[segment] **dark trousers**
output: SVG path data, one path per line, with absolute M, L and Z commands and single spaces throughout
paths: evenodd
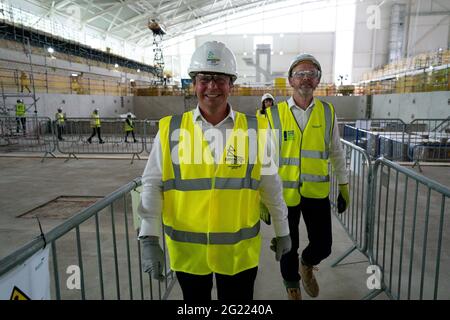
M 299 246 L 299 226 L 300 216 L 303 215 L 303 219 L 306 227 L 309 242 L 305 249 L 302 251 L 301 258 L 306 265 L 318 265 L 324 259 L 330 255 L 332 243 L 331 210 L 329 198 L 319 199 L 306 198 L 302 197 L 300 205 L 293 207 L 288 207 L 288 217 L 291 241 L 292 241 L 292 248 L 290 252 L 282 256 L 280 263 L 280 267 L 283 279 L 286 281 L 294 282 L 300 280 L 300 276 L 298 271 L 299 267 L 299 256 L 298 252 Z
M 16 132 L 19 133 L 20 129 L 20 125 L 22 128 L 24 134 L 26 131 L 26 118 L 24 117 L 16 117 L 17 126 L 16 127 Z
M 58 140 L 62 140 L 63 126 L 61 125 L 57 125 L 57 132 Z
M 128 136 L 130 132 L 131 132 L 132 136 L 134 141 L 136 141 L 135 135 L 133 130 L 131 131 L 127 131 L 126 132 L 125 141 L 127 141 Z
M 101 136 L 101 132 L 100 127 L 93 127 L 93 131 L 91 135 L 88 139 L 89 140 L 91 140 L 97 133 L 99 141 L 102 141 Z
M 225 300 L 253 300 L 254 285 L 258 268 L 256 267 L 241 272 L 232 276 L 219 274 L 215 273 L 218 300 L 224 301 Z M 177 278 L 182 290 L 184 300 L 189 301 L 211 301 L 211 293 L 213 286 L 213 273 L 206 275 L 197 275 L 181 272 L 176 272 Z

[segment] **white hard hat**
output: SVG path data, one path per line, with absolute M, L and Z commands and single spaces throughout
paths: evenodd
M 261 103 L 262 102 L 267 99 L 273 99 L 271 100 L 275 101 L 274 97 L 269 93 L 267 93 L 263 95 L 261 99 Z
M 195 50 L 191 58 L 190 65 L 188 69 L 188 73 L 191 78 L 194 78 L 196 73 L 203 72 L 210 72 L 226 74 L 231 76 L 233 82 L 237 79 L 236 64 L 236 60 L 234 54 L 223 43 L 216 41 L 207 41 Z
M 306 53 L 302 53 L 295 57 L 293 61 L 291 62 L 290 67 L 288 72 L 288 76 L 291 77 L 292 73 L 292 69 L 298 64 L 303 61 L 309 61 L 311 62 L 318 68 L 319 72 L 319 79 L 320 81 L 322 71 L 321 66 L 319 62 L 313 55 Z
M 94 112 L 95 111 L 97 111 L 98 113 L 99 109 L 100 108 L 95 108 Z

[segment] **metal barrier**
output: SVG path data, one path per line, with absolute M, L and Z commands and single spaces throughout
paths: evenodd
M 379 266 L 381 273 L 381 288 L 370 293 L 366 298 L 372 298 L 384 291 L 392 299 L 448 299 L 450 295 L 450 288 L 448 284 L 450 280 L 450 237 L 447 232 L 450 228 L 448 201 L 450 194 L 450 189 L 411 170 L 403 167 L 384 158 L 376 159 L 373 169 L 372 207 L 370 213 L 369 230 L 370 238 L 367 253 L 370 264 Z
M 133 223 L 133 217 L 131 213 L 130 192 L 142 184 L 139 177 L 115 191 L 96 203 L 73 216 L 47 233 L 43 234 L 9 255 L 0 261 L 0 276 L 4 275 L 42 249 L 47 245 L 51 245 L 50 263 L 53 272 L 51 296 L 58 300 L 65 299 L 153 299 L 157 290 L 157 299 L 166 299 L 176 281 L 172 271 L 167 270 L 167 262 L 164 271 L 166 275 L 164 282 L 155 280 L 148 274 L 148 282 L 144 280 L 144 273 L 141 267 L 141 248 L 136 234 L 130 231 L 130 227 Z M 80 290 L 70 290 L 62 286 L 62 276 L 66 274 L 67 267 L 74 265 L 80 267 Z M 165 245 L 164 246 L 164 255 L 167 261 Z
M 406 126 L 406 131 L 408 132 L 410 139 L 409 157 L 414 163 L 419 165 L 419 169 L 421 170 L 419 162 L 424 161 L 431 162 L 435 161 L 446 162 L 450 161 L 450 117 L 443 119 L 416 119 Z
M 145 146 L 145 151 L 150 154 L 151 148 L 152 148 L 154 139 L 158 131 L 159 125 L 159 120 L 153 119 L 146 119 L 145 122 L 145 132 L 146 142 L 144 146 Z
M 450 118 L 444 119 L 417 119 L 408 124 L 404 123 L 398 119 L 391 122 L 387 122 L 381 119 L 365 120 L 366 125 L 362 122 L 356 123 L 363 120 L 346 121 L 340 125 L 341 136 L 346 140 L 352 142 L 368 151 L 373 160 L 381 156 L 391 160 L 402 161 L 414 161 L 416 165 L 421 161 L 437 161 L 446 162 L 450 161 Z
M 19 117 L 11 116 L 0 116 L 0 152 L 9 152 L 44 153 L 42 162 L 48 154 L 54 157 L 53 152 L 56 150 L 56 142 L 50 118 L 46 117 L 28 116 Z
M 350 207 L 343 214 L 335 214 L 338 220 L 350 238 L 353 242 L 353 246 L 334 262 L 331 265 L 335 266 L 344 259 L 356 249 L 364 253 L 366 251 L 368 240 L 368 213 L 371 206 L 370 190 L 373 178 L 372 167 L 368 153 L 361 148 L 347 141 L 341 139 L 345 151 L 347 167 L 349 168 L 349 183 L 351 203 Z M 331 173 L 331 180 L 330 202 L 337 212 L 338 183 L 334 172 Z
M 125 140 L 124 119 L 110 118 L 101 118 L 100 136 L 104 143 L 100 143 L 97 134 L 93 136 L 90 143 L 89 139 L 93 133 L 93 128 L 91 128 L 91 118 L 67 118 L 62 129 L 62 140 L 57 142 L 57 147 L 58 151 L 64 154 L 68 154 L 68 160 L 72 155 L 75 159 L 77 154 L 133 154 L 132 163 L 135 157 L 141 158 L 138 156 L 144 151 L 145 139 L 146 135 L 145 131 L 144 120 L 134 120 L 134 131 L 137 141 L 135 144 L 130 133 L 128 136 L 128 144 Z M 55 122 L 54 132 L 57 132 L 57 126 Z

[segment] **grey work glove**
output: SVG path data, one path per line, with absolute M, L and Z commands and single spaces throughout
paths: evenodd
M 164 255 L 162 250 L 159 244 L 159 240 L 157 236 L 149 236 L 140 240 L 142 244 L 142 265 L 143 271 L 151 274 L 152 278 L 160 281 L 164 279 L 163 271 L 164 267 Z
M 271 243 L 270 249 L 276 253 L 275 257 L 276 261 L 280 261 L 282 256 L 283 255 L 291 251 L 292 245 L 290 235 L 287 235 L 287 236 L 272 238 Z
M 271 217 L 268 209 L 261 201 L 260 203 L 260 219 L 266 223 L 267 225 L 271 225 Z

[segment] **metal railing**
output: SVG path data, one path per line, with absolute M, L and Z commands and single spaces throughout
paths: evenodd
M 142 185 L 139 177 L 113 192 L 89 207 L 81 211 L 48 232 L 43 234 L 12 253 L 0 261 L 0 276 L 5 274 L 28 259 L 34 254 L 47 246 L 51 246 L 50 263 L 53 274 L 51 279 L 52 289 L 51 297 L 58 300 L 63 299 L 155 299 L 167 299 L 176 280 L 171 270 L 167 270 L 167 263 L 164 271 L 166 275 L 165 280 L 159 281 L 152 279 L 150 275 L 143 272 L 141 266 L 141 247 L 137 237 L 137 231 L 130 227 L 133 223 L 133 217 L 130 199 L 130 192 Z M 63 285 L 67 266 L 79 266 L 81 290 L 71 290 Z M 164 245 L 164 255 L 167 259 L 166 249 Z M 144 280 L 148 276 L 148 281 Z
M 136 156 L 139 160 L 141 154 L 145 152 L 150 153 L 154 138 L 158 130 L 159 120 L 133 120 L 136 143 L 129 132 L 126 142 L 125 119 L 117 118 L 100 118 L 101 124 L 101 137 L 104 143 L 99 144 L 98 135 L 93 136 L 90 143 L 88 139 L 94 133 L 91 124 L 91 118 L 66 118 L 63 124 L 58 126 L 57 122 L 47 117 L 41 117 L 27 116 L 23 117 L 7 116 L 0 116 L 0 152 L 6 152 L 45 153 L 42 161 L 49 155 L 55 157 L 54 152 L 57 151 L 68 156 L 67 160 L 80 154 L 127 154 L 132 155 L 131 164 Z M 60 132 L 61 138 L 57 137 Z
M 377 265 L 381 271 L 381 288 L 370 293 L 366 298 L 372 298 L 384 291 L 391 299 L 448 299 L 450 295 L 450 289 L 448 285 L 450 278 L 450 238 L 447 231 L 450 227 L 448 201 L 450 194 L 450 189 L 409 169 L 403 167 L 384 158 L 380 158 L 375 161 L 373 168 L 372 206 L 368 228 L 370 237 L 368 248 L 365 254 L 369 257 L 369 262 L 373 265 Z
M 341 125 L 342 137 L 346 140 L 352 142 L 366 150 L 367 150 L 372 159 L 382 156 L 391 160 L 402 161 L 412 161 L 416 163 L 420 161 L 435 162 L 446 162 L 450 161 L 450 119 L 416 119 L 409 124 L 401 123 L 387 123 L 382 127 L 372 125 L 371 120 L 366 120 L 368 124 L 367 127 L 358 127 L 357 121 L 347 122 Z
M 371 204 L 370 190 L 372 183 L 373 176 L 370 158 L 366 151 L 359 147 L 347 141 L 341 139 L 346 157 L 347 168 L 349 169 L 349 188 L 351 201 L 351 205 L 344 213 L 335 215 L 354 245 L 331 265 L 335 266 L 344 259 L 356 249 L 362 252 L 366 252 L 368 240 L 368 214 Z M 339 193 L 338 188 L 338 182 L 334 173 L 331 174 L 331 183 L 330 200 L 334 208 L 337 209 L 337 198 Z
M 0 151 L 5 152 L 11 152 L 44 153 L 44 159 L 48 154 L 52 155 L 56 148 L 55 139 L 51 120 L 47 117 L 27 116 L 16 117 L 12 116 L 0 116 Z
M 354 244 L 332 263 L 333 268 L 354 251 L 358 250 L 367 257 L 369 263 L 380 270 L 379 288 L 370 292 L 365 298 L 370 299 L 383 292 L 391 299 L 448 299 L 450 292 L 448 285 L 450 278 L 450 237 L 445 231 L 450 228 L 448 201 L 450 194 L 450 188 L 440 184 L 413 171 L 382 157 L 371 163 L 368 153 L 358 146 L 341 139 L 345 150 L 347 163 L 350 173 L 349 181 L 351 204 L 345 213 L 335 215 Z M 335 208 L 338 192 L 336 177 L 332 173 L 330 199 Z

